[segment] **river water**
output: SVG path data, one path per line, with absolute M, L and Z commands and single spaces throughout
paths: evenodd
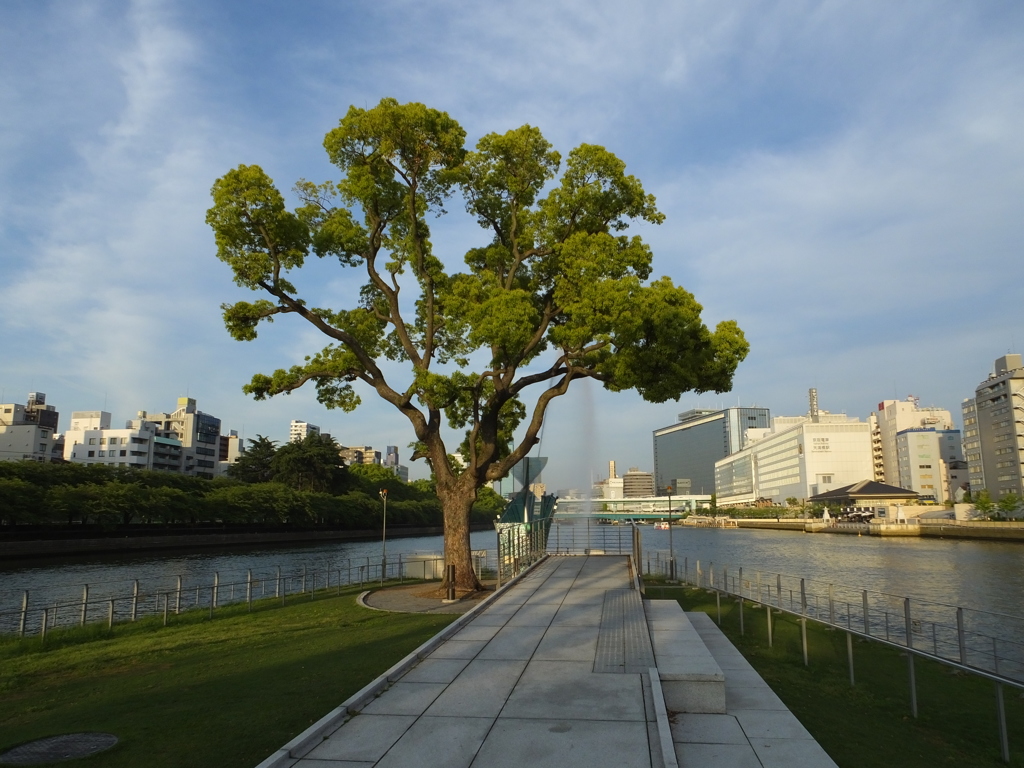
M 780 597 L 799 601 L 799 581 L 802 577 L 819 613 L 831 587 L 835 611 L 855 622 L 866 589 L 870 594 L 872 622 L 893 619 L 893 633 L 902 622 L 904 596 L 912 598 L 915 618 L 924 618 L 948 630 L 956 625 L 955 607 L 964 607 L 970 630 L 1020 640 L 1024 632 L 1024 583 L 1024 546 L 1013 542 L 817 534 L 741 529 L 710 529 L 674 526 L 671 535 L 679 576 L 687 569 L 692 580 L 697 568 L 736 580 L 742 566 L 745 594 Z M 140 583 L 139 613 L 161 610 L 160 594 L 175 589 L 180 575 L 186 597 L 179 597 L 182 608 L 208 605 L 215 572 L 219 581 L 218 604 L 244 599 L 248 572 L 252 571 L 254 597 L 301 590 L 303 571 L 309 585 L 325 586 L 328 572 L 332 583 L 379 579 L 380 541 L 282 545 L 181 552 L 161 552 L 23 561 L 0 565 L 0 632 L 16 631 L 25 590 L 29 591 L 29 627 L 40 624 L 40 611 L 59 604 L 54 623 L 67 624 L 79 621 L 83 586 L 89 584 L 90 618 L 105 618 L 109 597 L 116 597 L 116 620 L 126 617 L 135 580 Z M 401 553 L 408 577 L 424 574 L 418 559 L 441 555 L 442 539 L 438 536 L 388 540 L 387 555 L 392 568 Z M 669 531 L 641 525 L 645 564 L 658 571 L 669 552 Z M 473 550 L 489 550 L 486 567 L 495 563 L 495 533 L 486 531 L 471 534 Z M 629 529 L 624 526 L 594 526 L 625 541 L 625 552 L 629 549 Z

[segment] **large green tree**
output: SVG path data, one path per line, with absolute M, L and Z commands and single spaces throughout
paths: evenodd
M 547 407 L 577 380 L 592 378 L 614 392 L 633 389 L 652 403 L 675 399 L 687 391 L 726 391 L 749 346 L 735 322 L 725 320 L 712 332 L 701 322 L 701 308 L 692 295 L 665 277 L 650 281 L 652 253 L 640 237 L 626 233 L 631 221 L 662 222 L 654 200 L 615 154 L 588 143 L 571 150 L 565 162 L 536 128 L 529 125 L 481 138 L 473 151 L 465 148 L 465 131 L 447 113 L 386 98 L 371 110 L 352 107 L 323 143 L 340 179 L 320 184 L 300 180 L 294 190 L 301 204 L 293 211 L 261 167 L 242 164 L 215 182 L 207 221 L 214 230 L 219 258 L 231 266 L 237 284 L 264 295 L 262 299 L 223 306 L 226 327 L 236 340 L 255 340 L 259 323 L 294 314 L 322 333 L 327 345 L 297 366 L 254 376 L 244 390 L 258 399 L 289 392 L 311 382 L 325 407 L 352 410 L 360 401 L 352 384 L 359 382 L 407 417 L 417 438 L 413 457 L 428 460 L 445 513 L 445 558 L 457 568 L 459 587 L 477 587 L 471 566 L 468 517 L 479 487 L 504 475 L 536 445 Z M 311 253 L 359 274 L 361 301 L 347 308 L 315 307 L 302 297 L 291 277 Z M 428 223 L 452 196 L 462 196 L 467 211 L 485 231 L 481 244 L 464 255 L 464 271 L 453 271 L 458 255 L 435 250 Z M 461 435 L 465 468 L 450 465 L 442 429 L 444 420 Z M 400 381 L 381 366 L 383 361 L 404 361 L 409 372 Z

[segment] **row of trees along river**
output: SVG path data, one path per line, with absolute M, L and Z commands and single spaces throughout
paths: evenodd
M 209 524 L 314 527 L 357 529 L 380 527 L 383 513 L 379 490 L 388 489 L 388 525 L 435 526 L 443 522 L 442 508 L 431 479 L 403 483 L 388 468 L 372 465 L 343 466 L 336 442 L 331 438 L 313 434 L 302 441 L 280 445 L 260 435 L 226 477 L 209 480 L 164 472 L 143 471 L 95 465 L 0 462 L 0 531 L 12 536 L 25 526 L 70 527 L 79 531 L 97 526 L 114 528 L 143 523 L 153 527 Z M 472 518 L 490 522 L 502 509 L 501 499 L 489 488 L 480 489 Z

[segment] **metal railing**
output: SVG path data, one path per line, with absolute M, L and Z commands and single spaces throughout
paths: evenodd
M 496 523 L 498 543 L 497 574 L 499 587 L 530 565 L 546 555 L 571 555 L 632 554 L 635 563 L 641 562 L 642 552 L 640 530 L 635 524 L 625 525 L 610 525 L 598 524 L 594 518 L 570 519 L 557 518 L 536 523 Z
M 273 598 L 279 606 L 302 597 L 314 599 L 320 594 L 348 586 L 420 579 L 431 580 L 442 578 L 444 561 L 442 557 L 417 556 L 410 560 L 401 554 L 383 561 L 369 557 L 342 561 L 336 565 L 309 569 L 304 565 L 286 572 L 279 566 L 270 572 L 235 571 L 236 578 L 223 578 L 220 572 L 214 572 L 209 580 L 187 584 L 182 576 L 173 577 L 172 581 L 143 582 L 138 579 L 103 585 L 81 585 L 81 599 L 56 599 L 24 590 L 19 609 L 0 611 L 0 634 L 21 636 L 38 635 L 45 639 L 47 632 L 54 629 L 105 622 L 108 628 L 119 622 L 133 622 L 148 616 L 162 616 L 165 627 L 177 615 L 187 611 L 208 610 L 212 618 L 216 609 L 245 602 L 252 609 L 253 602 Z M 473 565 L 479 579 L 497 566 L 493 551 L 479 550 L 473 553 Z
M 846 632 L 850 680 L 854 684 L 852 638 L 858 637 L 900 649 L 907 654 L 912 716 L 918 716 L 916 678 L 914 668 L 915 656 L 928 659 L 992 681 L 995 685 L 1001 749 L 1004 762 L 1010 761 L 1003 694 L 1004 685 L 1024 690 L 1024 643 L 1007 635 L 1024 638 L 1024 617 L 965 608 L 942 603 L 777 573 L 733 567 L 684 557 L 674 570 L 681 583 L 715 592 L 721 625 L 721 596 L 738 599 L 740 631 L 744 633 L 744 601 L 766 610 L 768 641 L 772 646 L 772 612 L 788 614 L 800 620 L 803 663 L 808 665 L 807 620 Z M 646 573 L 665 577 L 672 572 L 672 559 L 655 554 L 654 560 L 647 559 Z

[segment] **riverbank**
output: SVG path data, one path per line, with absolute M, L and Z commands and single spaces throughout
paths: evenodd
M 205 548 L 325 542 L 352 542 L 380 540 L 381 530 L 315 530 L 282 532 L 236 533 L 217 531 L 190 534 L 136 535 L 121 537 L 56 539 L 52 540 L 0 541 L 0 559 L 13 560 L 72 555 L 84 555 L 157 550 L 191 550 Z M 388 539 L 440 535 L 444 532 L 441 525 L 409 528 L 388 527 Z M 470 531 L 492 530 L 493 526 L 487 522 L 470 525 Z
M 42 643 L 38 637 L 0 641 L 0 662 L 4 670 L 0 700 L 0 750 L 43 736 L 86 731 L 113 733 L 121 740 L 113 749 L 88 759 L 92 768 L 115 768 L 144 765 L 153 768 L 250 768 L 446 626 L 456 615 L 398 614 L 367 610 L 356 605 L 357 586 L 280 608 L 276 600 L 256 601 L 250 614 L 244 604 L 222 608 L 211 622 L 202 610 L 175 617 L 176 626 L 162 627 L 158 617 L 115 626 L 111 633 L 103 625 L 55 631 Z
M 737 528 L 815 533 L 880 536 L 911 536 L 983 540 L 1014 541 L 1024 542 L 1024 522 L 987 522 L 940 520 L 923 520 L 908 524 L 849 524 L 827 525 L 819 520 L 793 520 L 736 519 Z

